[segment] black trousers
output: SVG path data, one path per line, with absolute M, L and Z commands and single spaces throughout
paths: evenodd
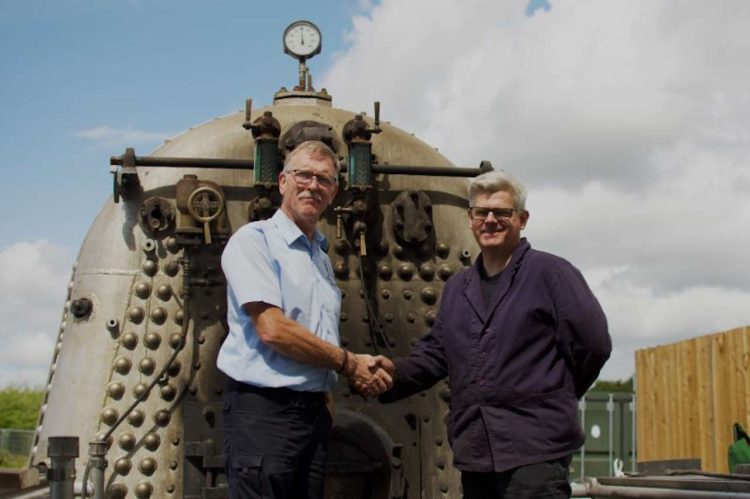
M 224 393 L 223 407 L 224 427 L 224 445 L 228 483 L 231 499 L 322 499 L 326 456 L 332 421 L 323 393 L 300 392 L 283 388 L 259 388 L 229 380 Z
M 499 473 L 492 473 L 462 472 L 463 499 L 498 499 L 502 498 L 515 499 L 568 499 L 571 495 L 571 488 L 569 482 L 569 466 L 572 458 L 568 457 L 558 460 L 527 465 Z

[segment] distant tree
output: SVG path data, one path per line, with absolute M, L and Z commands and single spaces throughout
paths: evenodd
M 591 389 L 591 391 L 616 392 L 628 392 L 632 393 L 634 390 L 633 378 L 631 377 L 625 380 L 598 380 Z
M 41 389 L 10 386 L 0 390 L 0 428 L 21 429 L 33 430 L 36 426 L 38 415 L 44 396 L 44 391 Z

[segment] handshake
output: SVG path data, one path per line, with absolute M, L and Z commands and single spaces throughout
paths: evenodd
M 341 373 L 348 378 L 354 389 L 366 396 L 377 396 L 392 388 L 393 384 L 393 376 L 395 373 L 395 366 L 391 360 L 381 355 L 374 356 L 367 354 L 354 354 L 344 349 L 345 357 Z

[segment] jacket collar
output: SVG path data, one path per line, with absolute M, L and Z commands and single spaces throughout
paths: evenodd
M 464 284 L 463 293 L 471 307 L 485 325 L 491 319 L 493 311 L 495 310 L 508 292 L 521 265 L 524 256 L 531 247 L 526 238 L 522 238 L 512 253 L 511 259 L 503 271 L 497 286 L 501 289 L 495 291 L 492 303 L 487 305 L 484 300 L 481 289 L 481 276 L 483 261 L 481 253 L 470 270 L 468 276 Z

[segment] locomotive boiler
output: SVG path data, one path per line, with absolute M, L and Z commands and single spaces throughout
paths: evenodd
M 257 110 L 248 99 L 245 111 L 217 118 L 167 141 L 147 157 L 130 150 L 112 159 L 113 195 L 93 222 L 74 265 L 30 465 L 51 463 L 48 478 L 62 482 L 72 479 L 72 465 L 55 467 L 58 459 L 77 454 L 73 437 L 81 444 L 74 470 L 80 493 L 116 498 L 227 498 L 222 447 L 221 395 L 225 379 L 214 363 L 226 333 L 226 285 L 220 266 L 220 255 L 229 236 L 245 223 L 270 217 L 280 204 L 276 182 L 285 154 L 306 139 L 322 140 L 331 146 L 341 160 L 340 192 L 319 226 L 330 242 L 328 252 L 343 296 L 340 329 L 342 345 L 355 352 L 405 355 L 434 322 L 443 286 L 450 276 L 473 261 L 477 250 L 466 221 L 466 178 L 492 168 L 487 162 L 475 168 L 458 168 L 429 145 L 380 119 L 378 102 L 371 117 L 333 107 L 331 94 L 313 89 L 306 60 L 320 51 L 320 34 L 310 22 L 293 23 L 284 35 L 286 52 L 298 59 L 298 82 L 292 90 L 279 89 L 271 105 Z M 411 398 L 386 406 L 352 391 L 344 379 L 335 390 L 336 410 L 326 482 L 327 498 L 374 499 L 460 497 L 460 479 L 452 467 L 445 420 L 451 396 L 446 382 Z M 310 31 L 306 44 L 295 36 Z

